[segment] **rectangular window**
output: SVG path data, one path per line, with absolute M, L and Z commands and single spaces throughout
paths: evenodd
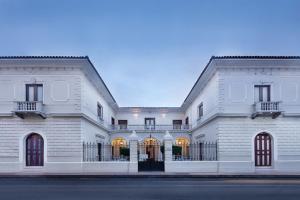
M 41 84 L 26 84 L 26 101 L 43 101 L 43 85 Z
M 203 115 L 203 103 L 201 102 L 198 106 L 198 119 L 200 119 Z
M 270 85 L 255 85 L 254 88 L 254 98 L 255 102 L 266 102 L 270 101 Z
M 103 120 L 103 107 L 102 106 L 98 101 L 97 106 L 97 114 L 99 119 L 102 120 Z
M 115 125 L 115 120 L 112 116 L 111 119 L 111 125 Z
M 185 125 L 188 125 L 189 123 L 189 117 L 186 117 L 185 121 Z
M 180 130 L 182 126 L 182 120 L 173 120 L 173 129 L 176 130 Z
M 148 130 L 154 130 L 155 128 L 155 118 L 145 118 L 145 129 Z
M 118 124 L 120 129 L 127 129 L 127 124 L 128 124 L 127 120 L 118 120 Z
M 189 129 L 189 117 L 186 117 L 185 120 L 185 129 Z

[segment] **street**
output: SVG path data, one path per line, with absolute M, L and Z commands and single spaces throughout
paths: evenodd
M 179 178 L 77 178 L 61 178 L 33 177 L 29 178 L 0 178 L 0 200 L 32 200 L 36 199 L 41 200 L 55 199 L 56 200 L 62 199 L 69 200 L 84 199 L 133 200 L 168 199 L 173 200 L 204 199 L 237 199 L 241 200 L 253 199 L 257 200 L 262 199 L 266 200 L 268 199 L 277 200 L 300 199 L 300 179 L 270 179 L 266 180 L 258 179 L 239 179 Z

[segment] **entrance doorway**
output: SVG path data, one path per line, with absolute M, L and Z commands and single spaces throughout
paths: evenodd
M 138 170 L 141 171 L 164 171 L 164 146 L 160 145 L 160 143 L 157 139 L 153 138 L 146 138 L 143 142 L 139 144 L 138 153 Z
M 43 166 L 44 164 L 44 143 L 43 139 L 39 134 L 33 133 L 26 138 L 26 166 Z
M 272 140 L 271 136 L 267 133 L 259 133 L 255 138 L 255 142 L 254 146 L 255 150 L 255 166 L 271 166 L 272 164 Z

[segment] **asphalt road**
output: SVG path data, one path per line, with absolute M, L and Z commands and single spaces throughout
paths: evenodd
M 267 180 L 245 179 L 224 179 L 180 178 L 87 178 L 0 178 L 0 200 L 44 200 L 53 199 L 57 200 L 61 199 L 68 200 L 84 200 L 95 199 L 100 200 L 104 199 L 111 200 L 161 200 L 186 200 L 193 199 L 197 200 L 204 199 L 220 199 L 224 200 L 228 199 L 232 200 L 236 199 L 241 200 L 257 200 L 261 199 L 268 200 L 287 200 L 291 199 L 300 200 L 300 179 L 292 179 L 288 180 L 278 179 Z

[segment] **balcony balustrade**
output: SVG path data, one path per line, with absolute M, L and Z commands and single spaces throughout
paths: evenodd
M 257 102 L 253 105 L 254 109 L 252 116 L 253 119 L 258 116 L 272 116 L 273 119 L 277 117 L 281 114 L 281 102 L 277 101 L 276 102 L 268 101 L 266 102 Z
M 45 113 L 43 111 L 43 103 L 40 101 L 18 101 L 16 102 L 15 103 L 15 107 L 13 112 L 18 116 L 21 118 L 24 118 L 25 115 L 30 115 L 35 114 L 40 116 L 45 119 L 46 117 Z
M 126 125 L 122 124 L 124 125 L 112 125 L 111 128 L 114 131 L 120 131 L 124 130 L 131 131 L 165 131 L 169 130 L 168 131 L 172 130 L 176 131 L 185 130 L 185 131 L 190 130 L 191 126 L 189 125 L 177 125 L 179 124 L 173 125 Z

